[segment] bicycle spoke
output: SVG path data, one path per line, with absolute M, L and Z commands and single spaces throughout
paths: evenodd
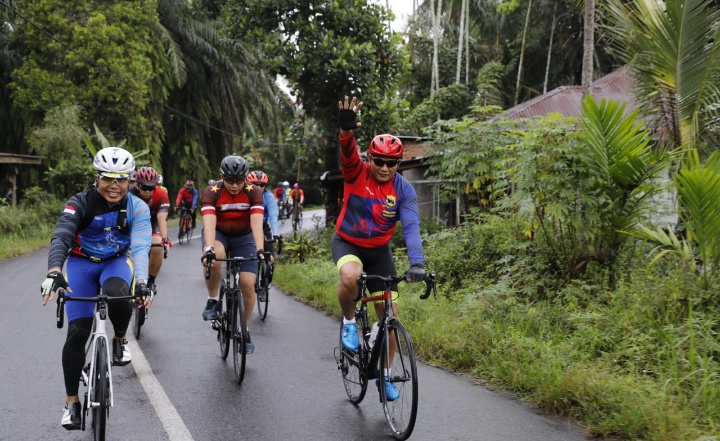
M 386 367 L 389 371 L 386 378 L 383 374 L 380 381 L 381 397 L 386 418 L 390 426 L 394 437 L 399 440 L 406 440 L 411 434 L 416 420 L 418 397 L 418 387 L 416 361 L 409 335 L 403 325 L 398 320 L 392 320 L 389 325 L 389 338 L 395 343 L 396 349 L 391 361 L 387 363 L 387 343 L 384 339 L 381 357 L 382 361 L 381 366 Z M 392 401 L 386 392 L 388 387 L 396 389 L 400 396 Z

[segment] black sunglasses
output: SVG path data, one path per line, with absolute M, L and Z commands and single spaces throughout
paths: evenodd
M 223 177 L 224 182 L 230 185 L 240 184 L 244 182 L 245 178 L 238 178 L 234 179 L 234 178 Z
M 157 187 L 153 185 L 149 185 L 139 184 L 139 188 L 142 190 L 147 191 L 152 191 Z
M 372 160 L 375 165 L 382 168 L 383 166 L 387 165 L 388 168 L 392 168 L 398 165 L 399 161 L 398 159 L 383 160 L 378 158 L 372 157 Z

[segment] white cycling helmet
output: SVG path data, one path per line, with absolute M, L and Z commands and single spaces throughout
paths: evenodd
M 163 185 L 164 180 L 162 175 L 159 175 L 158 184 L 159 185 Z
M 290 185 L 288 181 L 284 181 L 282 185 L 284 186 L 288 186 Z
M 125 149 L 117 147 L 110 147 L 100 150 L 96 155 L 93 162 L 93 167 L 100 175 L 109 177 L 120 178 L 128 178 L 130 174 L 135 168 L 135 161 L 133 155 Z

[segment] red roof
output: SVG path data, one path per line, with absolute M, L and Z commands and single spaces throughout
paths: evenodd
M 581 86 L 562 86 L 528 101 L 522 103 L 504 112 L 502 116 L 510 118 L 530 118 L 536 116 L 544 116 L 554 112 L 567 117 L 579 117 L 581 113 L 581 100 L 583 96 Z M 636 109 L 633 96 L 631 92 L 632 82 L 632 77 L 626 68 L 621 68 L 593 82 L 590 94 L 598 101 L 604 98 L 611 99 L 626 103 L 626 111 L 630 112 Z

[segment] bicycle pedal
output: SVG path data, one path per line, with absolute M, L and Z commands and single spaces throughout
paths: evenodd
M 222 328 L 221 327 L 220 323 L 216 320 L 212 320 L 211 322 L 211 326 L 213 330 L 218 331 Z

